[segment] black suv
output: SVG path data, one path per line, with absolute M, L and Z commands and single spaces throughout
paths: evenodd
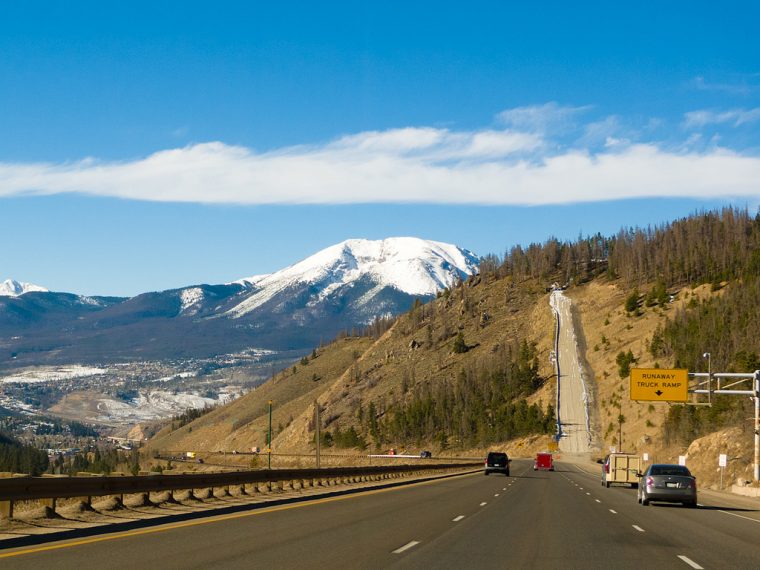
M 497 472 L 502 473 L 509 477 L 510 473 L 509 466 L 510 461 L 506 453 L 498 452 L 489 452 L 485 461 L 484 474 L 488 475 L 492 472 Z

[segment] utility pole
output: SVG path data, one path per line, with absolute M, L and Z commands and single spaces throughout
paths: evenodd
M 320 430 L 321 426 L 320 415 L 320 406 L 317 400 L 315 400 L 315 413 L 316 435 L 316 467 L 318 470 L 321 466 L 320 448 L 321 444 L 321 435 Z
M 755 394 L 754 399 L 755 407 L 754 430 L 754 481 L 760 481 L 760 369 L 754 372 L 754 388 Z
M 268 403 L 269 415 L 269 423 L 267 443 L 268 463 L 268 469 L 271 469 L 271 456 L 272 448 L 271 450 L 272 438 L 272 407 L 273 401 L 269 399 Z

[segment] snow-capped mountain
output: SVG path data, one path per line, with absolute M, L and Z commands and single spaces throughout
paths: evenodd
M 359 308 L 369 305 L 384 289 L 389 288 L 410 296 L 423 297 L 435 296 L 436 292 L 452 285 L 457 278 L 462 278 L 477 272 L 478 258 L 470 252 L 454 245 L 409 237 L 401 237 L 374 241 L 363 239 L 348 240 L 325 249 L 291 266 L 272 274 L 242 279 L 237 282 L 249 284 L 257 290 L 226 313 L 232 317 L 239 318 L 264 305 L 281 293 L 300 287 L 307 286 L 311 292 L 308 304 L 313 306 L 332 295 L 338 295 L 343 290 L 358 286 L 362 283 L 371 283 L 372 287 L 356 300 Z
M 12 279 L 7 279 L 0 284 L 0 296 L 5 296 L 14 297 L 22 295 L 29 292 L 46 292 L 49 290 L 40 286 L 24 282 L 20 282 Z
M 378 241 L 355 239 L 331 246 L 293 265 L 269 275 L 258 275 L 222 285 L 196 285 L 166 291 L 145 293 L 131 298 L 90 297 L 40 291 L 28 295 L 0 296 L 0 337 L 11 340 L 0 348 L 0 365 L 13 359 L 14 365 L 77 362 L 104 362 L 140 359 L 204 358 L 257 348 L 278 351 L 306 351 L 344 330 L 360 330 L 376 318 L 396 315 L 409 309 L 416 299 L 429 300 L 440 290 L 478 271 L 478 258 L 470 252 L 453 245 L 414 238 L 391 238 Z M 6 287 L 14 292 L 24 288 L 22 284 Z

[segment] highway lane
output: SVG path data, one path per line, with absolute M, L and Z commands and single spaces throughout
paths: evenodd
M 634 490 L 601 487 L 597 475 L 585 473 L 573 464 L 558 462 L 558 472 L 532 472 L 530 460 L 515 460 L 511 477 L 476 474 L 401 488 L 215 518 L 189 524 L 146 529 L 146 534 L 125 533 L 117 538 L 34 552 L 35 548 L 22 549 L 18 556 L 0 558 L 0 568 L 129 568 L 150 567 L 173 568 L 466 568 L 560 568 L 757 568 L 760 564 L 760 523 L 728 515 L 709 507 L 697 509 L 637 505 Z M 760 511 L 751 510 L 732 513 L 760 520 Z
M 205 519 L 199 523 L 173 525 L 107 537 L 101 541 L 74 541 L 74 545 L 52 550 L 20 549 L 25 554 L 4 558 L 5 552 L 0 551 L 0 568 L 131 568 L 139 567 L 188 568 L 289 568 L 305 566 L 319 568 L 383 568 L 394 562 L 399 555 L 393 553 L 413 541 L 428 542 L 451 528 L 457 517 L 466 517 L 513 491 L 509 484 L 516 479 L 494 474 L 487 477 L 477 474 L 403 487 L 253 511 L 239 515 Z M 530 468 L 528 461 L 514 463 L 517 470 Z
M 607 489 L 601 486 L 599 473 L 568 465 L 561 475 L 567 479 L 579 493 L 587 493 L 605 507 L 616 511 L 615 517 L 632 527 L 636 524 L 651 541 L 660 545 L 659 549 L 675 553 L 682 551 L 704 568 L 760 568 L 760 502 L 713 493 L 698 493 L 700 507 L 696 509 L 685 508 L 680 505 L 655 503 L 643 507 L 636 502 L 636 491 L 625 487 L 614 486 Z

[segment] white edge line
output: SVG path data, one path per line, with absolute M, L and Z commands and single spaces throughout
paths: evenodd
M 704 570 L 702 566 L 701 566 L 684 555 L 677 555 L 677 557 L 687 564 L 693 568 L 697 570 Z
M 755 519 L 741 515 L 722 510 L 717 511 L 727 515 L 728 515 L 740 518 L 751 521 L 756 523 L 760 523 L 760 520 Z
M 451 522 L 458 522 L 465 518 L 465 516 L 464 515 L 460 515 L 451 520 L 453 521 Z
M 637 525 L 632 525 L 634 529 L 635 529 L 640 532 L 645 532 L 645 530 Z
M 393 551 L 392 552 L 392 553 L 397 554 L 403 553 L 405 551 L 419 544 L 419 541 L 410 541 L 410 542 L 403 546 Z

